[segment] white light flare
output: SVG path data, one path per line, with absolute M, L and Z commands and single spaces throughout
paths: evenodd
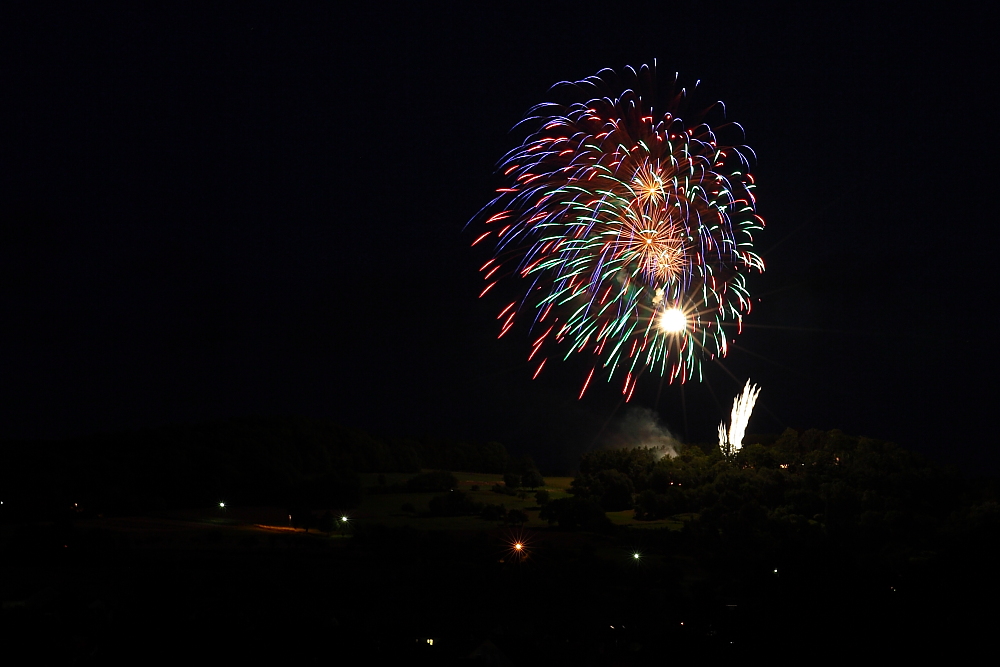
M 661 330 L 670 333 L 679 333 L 687 330 L 687 317 L 683 311 L 678 308 L 666 308 L 660 316 L 659 323 Z

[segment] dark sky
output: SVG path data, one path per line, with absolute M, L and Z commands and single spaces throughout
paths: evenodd
M 34 2 L 4 8 L 0 224 L 0 438 L 48 438 L 240 416 L 299 414 L 333 419 L 380 433 L 495 439 L 556 464 L 597 443 L 634 407 L 657 410 L 661 423 L 684 439 L 707 441 L 747 376 L 763 386 L 750 432 L 814 427 L 890 439 L 969 469 L 997 469 L 996 378 L 996 63 L 990 17 L 953 3 L 935 10 L 880 10 L 841 3 L 763 11 L 753 3 L 524 3 L 383 4 L 297 13 L 281 3 L 174 4 L 163 10 L 62 9 Z M 728 359 L 705 367 L 705 382 L 678 388 L 647 378 L 626 407 L 616 386 L 597 385 L 577 402 L 584 367 L 554 363 L 533 383 L 524 328 L 496 341 L 499 298 L 477 300 L 484 254 L 468 248 L 473 235 L 462 228 L 498 187 L 493 165 L 524 136 L 509 131 L 530 106 L 551 99 L 550 84 L 655 60 L 662 76 L 701 81 L 702 100 L 722 99 L 757 155 L 758 210 L 768 223 L 757 244 L 768 270 L 749 282 L 756 306 Z

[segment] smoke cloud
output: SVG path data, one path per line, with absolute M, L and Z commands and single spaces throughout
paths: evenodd
M 664 456 L 676 456 L 680 442 L 666 427 L 660 424 L 657 413 L 650 409 L 633 405 L 616 424 L 605 439 L 605 446 L 612 448 L 652 447 L 660 451 L 658 458 Z

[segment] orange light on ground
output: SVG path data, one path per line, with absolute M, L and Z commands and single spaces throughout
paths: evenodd
M 516 563 L 522 563 L 528 560 L 533 556 L 535 544 L 532 533 L 522 527 L 508 527 L 501 538 L 501 547 L 502 551 L 499 555 L 501 562 Z

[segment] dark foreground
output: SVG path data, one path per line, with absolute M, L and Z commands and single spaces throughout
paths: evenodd
M 680 532 L 640 531 L 610 535 L 540 531 L 527 535 L 528 557 L 511 557 L 508 529 L 477 533 L 399 531 L 359 526 L 353 535 L 342 537 L 231 526 L 136 519 L 133 524 L 93 519 L 72 524 L 4 525 L 2 536 L 2 581 L 4 653 L 75 663 L 144 662 L 154 658 L 266 661 L 360 659 L 375 665 L 398 660 L 407 664 L 658 664 L 686 657 L 766 655 L 776 659 L 787 652 L 803 658 L 843 654 L 912 655 L 940 647 L 961 656 L 990 637 L 997 584 L 987 546 L 961 550 L 963 563 L 944 558 L 913 566 L 908 581 L 880 575 L 878 564 L 858 564 L 829 552 L 785 553 L 783 562 L 764 562 L 750 554 L 735 555 L 728 568 L 721 554 L 691 554 Z

